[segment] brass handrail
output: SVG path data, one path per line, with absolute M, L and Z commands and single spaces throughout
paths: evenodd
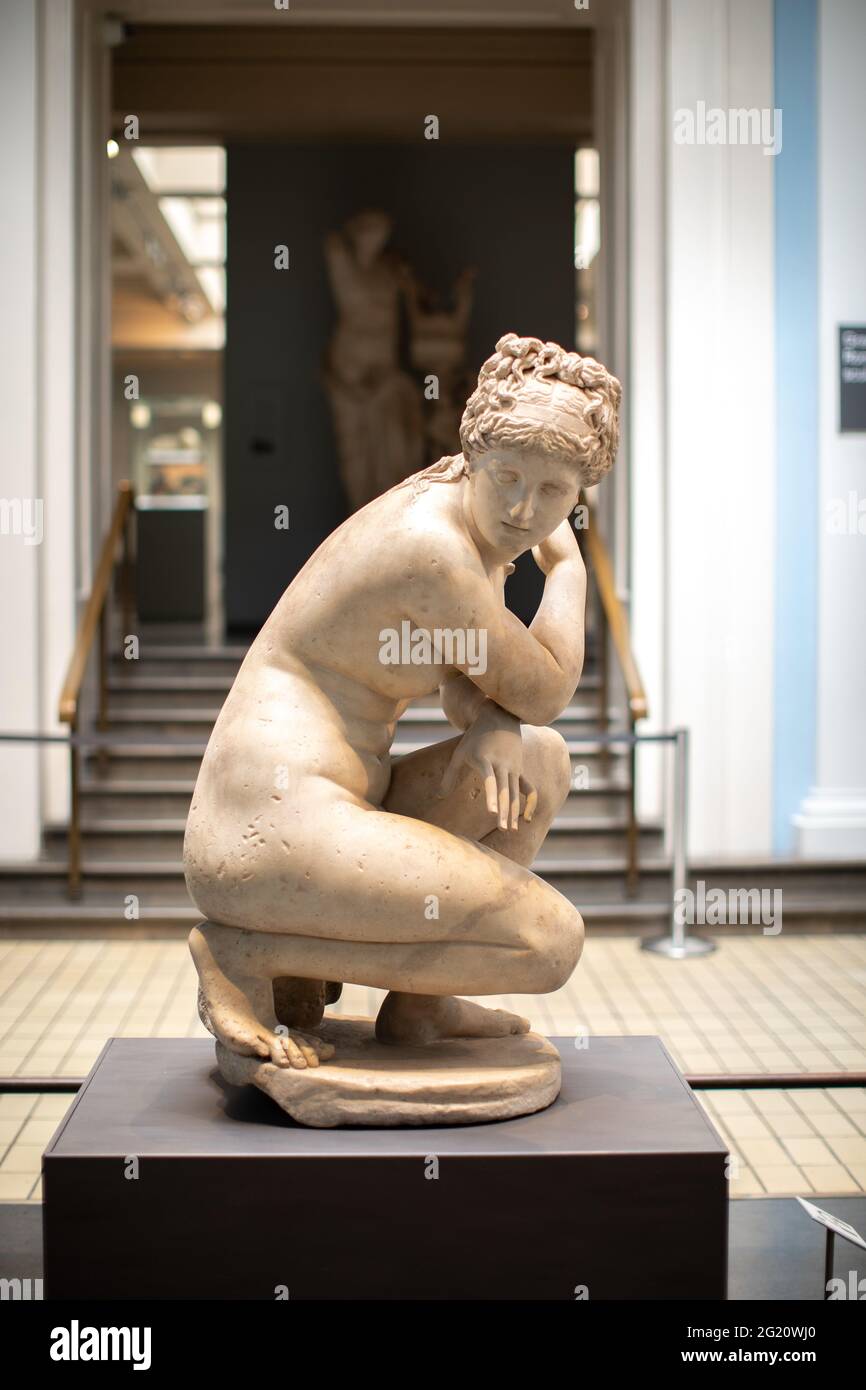
M 588 505 L 582 493 L 581 500 L 587 507 L 590 523 L 586 530 L 587 548 L 607 627 L 613 640 L 625 686 L 632 720 L 646 718 L 648 714 L 647 697 L 631 646 L 629 623 L 625 609 L 616 592 L 611 561 L 607 548 L 595 522 L 594 508 Z
M 648 701 L 631 645 L 629 620 L 624 607 L 616 592 L 610 555 L 596 523 L 595 508 L 589 505 L 585 494 L 581 491 L 580 502 L 585 508 L 590 523 L 582 532 L 585 536 L 587 553 L 599 600 L 599 609 L 602 622 L 599 650 L 600 676 L 600 723 L 604 732 L 608 726 L 609 686 L 608 637 L 612 639 L 627 697 L 630 731 L 634 733 L 637 721 L 648 716 Z M 628 755 L 629 769 L 627 839 L 627 888 L 630 895 L 636 891 L 639 868 L 639 832 L 636 809 L 636 744 L 631 742 Z M 609 751 L 606 744 L 602 751 L 603 764 L 607 765 Z
M 101 549 L 91 591 L 80 618 L 73 649 L 60 697 L 58 720 L 68 725 L 73 733 L 78 732 L 80 699 L 92 646 L 99 630 L 99 696 L 97 727 L 102 730 L 107 728 L 108 702 L 107 659 L 107 605 L 118 549 L 121 543 L 124 569 L 124 605 L 129 605 L 129 526 L 134 499 L 134 488 L 125 480 L 118 484 L 118 493 L 108 531 Z M 80 893 L 81 877 L 80 787 L 80 749 L 74 740 L 70 745 L 70 817 L 68 847 L 68 891 L 72 897 Z

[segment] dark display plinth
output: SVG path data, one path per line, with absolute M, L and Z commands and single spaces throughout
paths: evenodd
M 176 498 L 140 499 L 137 508 L 137 528 L 136 599 L 138 615 L 142 621 L 157 622 L 181 621 L 201 622 L 205 615 L 205 545 L 207 510 L 197 499 Z M 162 501 L 163 506 L 143 505 Z
M 232 1090 L 217 1078 L 211 1040 L 111 1039 L 44 1156 L 45 1295 L 49 1298 L 244 1298 L 341 1299 L 397 1298 L 514 1299 L 615 1299 L 723 1299 L 726 1291 L 727 1209 L 726 1150 L 658 1037 L 594 1037 L 580 1050 L 571 1038 L 553 1038 L 562 1056 L 562 1093 L 546 1111 L 503 1122 L 450 1128 L 316 1130 L 295 1125 L 265 1096 L 251 1088 Z

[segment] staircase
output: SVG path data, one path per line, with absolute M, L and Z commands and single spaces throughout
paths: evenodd
M 197 771 L 210 732 L 245 652 L 238 646 L 150 645 L 144 640 L 138 662 L 116 657 L 109 662 L 107 748 L 83 755 L 81 779 L 82 893 L 76 900 L 69 899 L 66 880 L 67 826 L 47 827 L 42 858 L 36 865 L 8 866 L 0 875 L 0 927 L 93 929 L 99 935 L 113 925 L 126 932 L 146 926 L 148 935 L 186 930 L 200 915 L 187 896 L 182 869 L 183 832 Z M 658 828 L 641 831 L 641 885 L 633 901 L 624 897 L 628 784 L 625 750 L 612 748 L 606 756 L 592 732 L 598 728 L 598 676 L 588 671 L 573 703 L 556 723 L 567 743 L 583 789 L 573 791 L 551 830 L 534 869 L 579 904 L 588 924 L 665 923 L 669 869 Z M 437 703 L 410 706 L 397 726 L 393 751 L 401 754 L 455 734 Z
M 71 900 L 67 890 L 67 826 L 47 827 L 41 861 L 0 870 L 0 931 L 50 936 L 68 928 L 78 935 L 179 935 L 201 917 L 187 895 L 182 869 L 182 834 L 198 768 L 211 728 L 245 652 L 239 646 L 152 645 L 143 639 L 140 661 L 109 661 L 108 747 L 84 755 L 81 778 L 82 893 Z M 640 879 L 634 896 L 625 893 L 628 774 L 626 747 L 613 745 L 606 754 L 597 737 L 599 676 L 590 661 L 574 700 L 555 725 L 567 742 L 581 790 L 573 790 L 553 825 L 534 869 L 578 905 L 588 928 L 656 933 L 669 925 L 670 865 L 659 826 L 640 827 Z M 866 866 L 835 867 L 755 862 L 752 866 L 692 865 L 692 874 L 718 887 L 783 887 L 786 927 L 863 925 L 866 918 Z M 438 705 L 417 703 L 407 710 L 396 730 L 394 753 L 404 753 L 455 734 Z M 624 721 L 616 707 L 608 711 L 611 729 L 623 728 Z
M 0 865 L 0 934 L 52 937 L 67 929 L 76 936 L 182 935 L 201 916 L 187 895 L 181 863 L 184 826 L 199 766 L 213 724 L 245 654 L 245 648 L 143 632 L 132 625 L 130 535 L 133 519 L 133 489 L 121 482 L 90 595 L 84 607 L 59 706 L 60 716 L 73 732 L 99 727 L 104 746 L 71 753 L 73 799 L 80 813 L 67 824 L 45 827 L 43 853 L 36 863 Z M 605 744 L 599 732 L 630 732 L 647 713 L 646 699 L 630 643 L 627 614 L 615 588 L 611 560 L 595 521 L 579 534 L 595 596 L 587 611 L 587 665 L 573 701 L 556 722 L 571 755 L 575 786 L 550 831 L 533 868 L 579 907 L 589 930 L 606 929 L 653 935 L 671 928 L 671 867 L 660 826 L 638 825 L 633 840 L 635 875 L 629 892 L 629 828 L 631 821 L 631 755 L 627 743 Z M 759 860 L 690 864 L 688 884 L 727 889 L 783 889 L 784 930 L 866 927 L 866 865 Z M 393 752 L 400 754 L 455 734 L 435 700 L 411 705 L 397 726 Z M 124 660 L 120 640 L 107 641 L 112 627 L 119 633 L 140 632 L 140 659 Z M 98 651 L 96 701 L 84 700 L 87 670 L 94 648 Z M 121 622 L 112 624 L 107 613 L 114 604 L 125 612 Z M 726 932 L 754 932 L 758 927 L 725 927 Z

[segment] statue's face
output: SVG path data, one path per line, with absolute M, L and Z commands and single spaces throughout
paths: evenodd
M 466 497 L 471 519 L 476 529 L 490 548 L 513 559 L 548 537 L 574 509 L 579 495 L 580 481 L 573 466 L 545 456 L 513 448 L 497 447 L 484 454 L 474 456 L 470 462 Z
M 353 226 L 352 233 L 357 259 L 362 266 L 369 268 L 377 259 L 384 249 L 390 236 L 390 221 L 383 215 L 371 213 L 358 218 Z

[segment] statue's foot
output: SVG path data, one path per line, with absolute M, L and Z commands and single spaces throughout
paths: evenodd
M 319 1025 L 323 1017 L 325 1005 L 325 982 L 320 980 L 309 980 L 297 977 L 278 977 L 273 980 L 274 1013 L 279 1022 L 291 1028 L 312 1029 Z
M 524 1033 L 531 1027 L 528 1020 L 504 1010 L 487 1008 L 459 997 L 421 995 L 392 992 L 387 996 L 380 1009 L 376 1022 L 376 1037 L 380 1042 L 390 1044 L 425 1044 L 446 1038 L 463 1037 L 491 1038 Z
M 278 1033 L 271 979 L 251 976 L 243 973 L 232 960 L 232 932 L 241 938 L 246 934 L 231 929 L 206 924 L 191 931 L 189 945 L 199 976 L 199 1013 L 206 1027 L 226 1048 L 239 1054 L 257 1056 L 280 1067 L 301 1069 L 315 1067 L 335 1054 L 334 1045 L 296 1028 L 285 1028 Z
M 280 1023 L 303 1030 L 313 1029 L 320 1024 L 326 1006 L 337 1001 L 342 991 L 342 984 L 298 977 L 280 976 L 273 979 L 273 997 L 275 1014 Z

